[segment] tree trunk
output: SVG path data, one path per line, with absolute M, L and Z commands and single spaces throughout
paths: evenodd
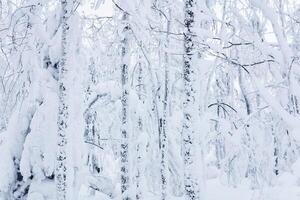
M 61 59 L 59 63 L 59 78 L 58 82 L 59 86 L 58 97 L 59 97 L 58 118 L 58 133 L 57 140 L 58 138 L 57 149 L 56 165 L 55 180 L 56 184 L 57 200 L 65 200 L 67 197 L 67 187 L 69 187 L 67 184 L 67 161 L 66 163 L 67 155 L 67 151 L 68 139 L 67 130 L 69 118 L 69 108 L 66 101 L 67 97 L 68 90 L 66 82 L 66 78 L 68 71 L 66 62 L 67 62 L 68 51 L 67 48 L 69 27 L 68 19 L 71 13 L 72 12 L 68 9 L 72 7 L 72 1 L 66 0 L 61 0 L 62 15 L 61 22 L 62 31 L 61 46 Z
M 129 188 L 130 184 L 129 183 L 129 160 L 128 151 L 129 147 L 128 118 L 129 108 L 128 110 L 129 91 L 128 72 L 129 62 L 128 41 L 128 36 L 130 28 L 128 21 L 128 13 L 124 12 L 122 18 L 122 24 L 123 28 L 122 32 L 121 49 L 121 71 L 122 93 L 121 99 L 122 105 L 122 112 L 121 116 L 122 120 L 121 129 L 121 150 L 120 154 L 121 158 L 121 186 L 122 200 L 130 200 Z
M 194 40 L 195 34 L 193 30 L 194 26 L 194 10 L 196 6 L 196 0 L 185 0 L 185 8 L 184 12 L 185 16 L 184 23 L 184 57 L 183 55 L 184 63 L 183 69 L 184 87 L 184 97 L 183 112 L 184 116 L 183 123 L 182 138 L 184 165 L 184 180 L 185 196 L 187 200 L 196 200 L 200 199 L 200 187 L 198 178 L 192 173 L 195 170 L 197 170 L 195 163 L 196 152 L 195 145 L 197 145 L 195 138 L 195 123 L 198 107 L 195 100 L 197 98 L 195 94 L 195 70 L 193 65 L 194 49 Z
M 163 62 L 164 68 L 164 84 L 163 105 L 163 111 L 162 115 L 160 143 L 161 159 L 161 185 L 162 189 L 161 194 L 161 199 L 163 200 L 168 199 L 168 139 L 167 122 L 168 114 L 167 110 L 169 97 L 169 65 L 169 55 L 167 51 L 169 44 L 170 19 L 170 18 L 167 21 L 166 40 L 163 45 L 164 47 L 164 64 Z M 166 11 L 169 13 L 168 16 L 169 18 L 170 16 L 170 10 Z
M 142 115 L 140 114 L 137 122 L 138 132 L 139 135 L 137 136 L 138 140 L 136 148 L 137 157 L 136 182 L 136 200 L 143 199 L 143 185 L 144 187 L 143 178 L 143 170 L 144 172 L 142 161 L 143 163 L 143 148 L 144 148 L 140 142 L 140 137 L 143 137 L 144 127 L 144 123 L 142 117 Z M 145 87 L 143 66 L 141 62 L 141 59 L 142 55 L 139 55 L 138 72 L 138 78 L 137 83 L 138 91 L 137 91 L 139 102 L 145 106 L 145 98 L 142 96 L 145 92 Z M 142 43 L 139 44 L 142 46 Z

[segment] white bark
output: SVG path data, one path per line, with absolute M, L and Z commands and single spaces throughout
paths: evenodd
M 163 109 L 161 127 L 160 145 L 161 157 L 161 188 L 162 186 L 161 199 L 163 200 L 168 199 L 168 168 L 168 129 L 167 131 L 168 123 L 168 112 L 169 90 L 169 58 L 168 47 L 169 43 L 170 21 L 170 10 L 168 10 L 169 16 L 168 14 L 169 19 L 167 20 L 166 27 L 166 40 L 163 45 L 164 49 L 164 60 L 163 64 L 164 66 L 164 84 L 163 105 Z
M 193 60 L 195 52 L 194 44 L 195 36 L 194 27 L 195 23 L 194 18 L 195 12 L 194 12 L 196 5 L 196 0 L 185 0 L 185 8 L 184 12 L 185 16 L 184 25 L 184 64 L 183 68 L 184 88 L 184 97 L 183 112 L 184 116 L 183 123 L 182 138 L 184 165 L 184 180 L 185 196 L 186 200 L 196 200 L 200 199 L 200 184 L 197 176 L 193 175 L 193 171 L 200 169 L 196 169 L 195 160 L 197 152 L 195 147 L 197 144 L 195 134 L 196 136 L 195 127 L 196 117 L 198 105 L 196 105 L 195 76 L 195 67 L 193 64 Z
M 68 90 L 66 81 L 66 78 L 68 71 L 67 61 L 68 57 L 68 34 L 70 26 L 68 20 L 70 15 L 73 1 L 69 0 L 61 0 L 61 9 L 62 14 L 61 19 L 62 34 L 61 39 L 61 58 L 59 64 L 59 81 L 58 79 L 59 88 L 58 95 L 59 99 L 58 116 L 58 120 L 57 124 L 58 124 L 57 152 L 56 163 L 55 180 L 56 184 L 57 200 L 63 200 L 67 199 L 67 188 L 70 187 L 67 183 L 67 150 L 68 140 L 69 136 L 67 134 L 67 130 L 69 118 L 69 107 L 67 104 L 67 98 Z
M 130 184 L 129 169 L 129 132 L 128 117 L 129 111 L 128 107 L 129 103 L 129 93 L 128 70 L 129 65 L 128 38 L 130 28 L 128 21 L 128 13 L 124 12 L 122 18 L 122 24 L 123 28 L 122 32 L 121 49 L 121 72 L 122 90 L 121 103 L 122 101 L 121 128 L 121 150 L 120 154 L 121 158 L 121 186 L 122 200 L 130 200 L 129 188 Z

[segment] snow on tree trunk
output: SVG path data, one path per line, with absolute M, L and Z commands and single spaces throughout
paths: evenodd
M 141 175 L 142 171 L 141 166 L 141 158 L 142 160 L 141 149 L 140 144 L 138 143 L 136 148 L 137 158 L 136 183 L 136 199 L 138 200 L 142 198 L 141 181 Z M 143 67 L 139 66 L 139 75 L 138 80 L 139 84 L 139 88 L 138 92 L 139 100 L 142 101 L 141 98 L 141 88 L 143 83 L 142 82 L 143 77 L 142 76 L 142 68 Z M 140 116 L 138 119 L 138 128 L 140 133 L 142 133 L 143 129 L 143 124 L 142 119 Z
M 162 189 L 161 194 L 161 199 L 163 200 L 168 199 L 168 146 L 168 132 L 167 128 L 168 116 L 169 86 L 169 60 L 168 47 L 169 43 L 170 21 L 170 17 L 167 21 L 166 26 L 166 37 L 165 41 L 163 45 L 164 51 L 164 63 L 163 61 L 164 69 L 164 84 L 163 105 L 163 109 L 161 125 L 160 145 L 161 161 L 161 166 L 160 170 L 161 174 L 161 185 Z M 168 10 L 168 15 L 170 15 L 170 10 Z
M 136 155 L 137 159 L 136 168 L 136 177 L 135 175 L 136 181 L 136 200 L 143 199 L 144 193 L 143 189 L 144 187 L 143 173 L 144 173 L 143 163 L 144 157 L 144 153 L 143 149 L 144 149 L 143 145 L 144 145 L 141 141 L 141 139 L 144 135 L 145 128 L 144 127 L 144 122 L 142 114 L 139 114 L 137 123 L 138 133 L 138 141 L 136 145 Z M 145 93 L 144 71 L 143 67 L 145 67 L 142 63 L 142 55 L 139 55 L 138 65 L 137 90 L 138 99 L 139 99 L 141 105 L 145 106 L 145 99 L 143 96 Z
M 185 198 L 188 200 L 196 200 L 200 199 L 200 186 L 198 178 L 192 172 L 196 170 L 200 170 L 195 168 L 197 165 L 193 162 L 195 162 L 196 152 L 195 127 L 197 111 L 198 106 L 195 100 L 197 98 L 195 94 L 195 67 L 193 62 L 193 58 L 195 53 L 194 44 L 195 33 L 193 29 L 195 24 L 194 17 L 194 10 L 196 6 L 196 0 L 185 0 L 184 17 L 184 54 L 183 58 L 184 62 L 183 70 L 184 86 L 184 92 L 183 113 L 184 117 L 183 121 L 182 140 L 183 149 L 184 169 L 184 180 Z
M 68 57 L 68 34 L 70 27 L 68 19 L 69 19 L 71 12 L 72 5 L 73 1 L 69 0 L 61 0 L 61 13 L 62 11 L 61 22 L 62 33 L 61 40 L 61 58 L 59 64 L 59 78 L 58 82 L 59 88 L 58 95 L 59 99 L 58 114 L 58 123 L 57 121 L 58 129 L 56 167 L 55 177 L 57 197 L 57 200 L 63 200 L 67 199 L 67 188 L 70 187 L 67 183 L 67 169 L 68 171 L 67 162 L 67 150 L 68 140 L 69 136 L 67 135 L 67 131 L 69 119 L 69 107 L 67 104 L 67 96 L 68 92 L 67 83 L 67 78 L 66 78 L 68 71 L 67 61 Z
M 122 93 L 121 100 L 122 104 L 121 125 L 121 150 L 120 154 L 121 158 L 121 191 L 123 200 L 130 200 L 129 188 L 130 184 L 129 181 L 129 154 L 128 156 L 129 150 L 129 132 L 128 117 L 129 111 L 128 107 L 129 93 L 128 71 L 129 63 L 129 58 L 128 37 L 130 28 L 128 21 L 128 13 L 124 12 L 122 18 L 122 27 L 123 25 L 121 40 L 121 73 Z

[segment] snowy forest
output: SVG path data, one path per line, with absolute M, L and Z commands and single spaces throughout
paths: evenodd
M 0 200 L 300 200 L 300 60 L 300 0 L 0 0 Z

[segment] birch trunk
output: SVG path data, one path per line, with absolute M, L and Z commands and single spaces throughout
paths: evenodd
M 123 200 L 130 200 L 129 189 L 130 184 L 129 183 L 129 155 L 128 157 L 129 149 L 129 136 L 128 115 L 129 111 L 128 107 L 129 93 L 128 70 L 129 64 L 128 39 L 129 31 L 130 29 L 128 21 L 128 13 L 124 12 L 122 18 L 122 24 L 123 28 L 122 32 L 121 49 L 121 71 L 122 93 L 121 99 L 122 105 L 122 112 L 121 116 L 122 120 L 121 129 L 121 150 L 120 154 L 121 158 L 121 191 Z
M 163 200 L 168 199 L 168 141 L 167 120 L 168 114 L 167 110 L 169 97 L 169 66 L 168 68 L 169 62 L 169 57 L 168 50 L 169 42 L 170 20 L 170 10 L 168 10 L 169 15 L 169 19 L 167 21 L 166 26 L 167 24 L 166 36 L 164 44 L 164 64 L 163 62 L 164 68 L 164 85 L 163 104 L 163 108 L 161 128 L 160 144 L 161 158 L 161 190 L 162 188 L 161 195 L 161 199 Z
M 143 163 L 143 144 L 140 143 L 140 137 L 143 137 L 144 127 L 144 123 L 141 114 L 138 119 L 137 125 L 138 129 L 138 134 L 141 134 L 137 136 L 138 140 L 138 142 L 136 148 L 137 157 L 136 182 L 136 200 L 143 199 L 143 185 L 144 187 L 143 178 L 143 170 L 144 172 L 142 161 Z M 137 79 L 138 87 L 138 91 L 137 91 L 139 102 L 145 106 L 145 101 L 143 95 L 145 92 L 145 87 L 143 66 L 141 62 L 142 56 L 143 55 L 139 55 L 138 72 L 138 81 Z M 142 43 L 139 44 L 142 46 Z
M 184 12 L 185 16 L 184 23 L 184 54 L 183 58 L 184 62 L 183 70 L 184 86 L 184 94 L 183 113 L 184 117 L 183 122 L 182 143 L 183 147 L 184 169 L 184 177 L 185 199 L 188 200 L 196 200 L 200 199 L 200 184 L 198 178 L 191 173 L 196 170 L 195 159 L 196 152 L 195 145 L 197 145 L 195 139 L 195 123 L 198 105 L 196 105 L 195 84 L 195 66 L 193 65 L 194 49 L 194 43 L 195 33 L 193 29 L 195 24 L 194 17 L 194 10 L 196 6 L 196 0 L 185 0 L 185 5 Z
M 57 200 L 63 200 L 67 199 L 67 188 L 69 187 L 67 184 L 67 161 L 66 163 L 67 155 L 67 151 L 68 139 L 67 130 L 69 118 L 69 107 L 67 104 L 67 96 L 68 90 L 66 81 L 66 77 L 68 72 L 68 68 L 66 64 L 68 55 L 67 47 L 69 42 L 68 40 L 69 24 L 68 19 L 72 11 L 68 8 L 71 8 L 72 1 L 68 0 L 61 0 L 61 9 L 62 14 L 61 21 L 62 32 L 61 45 L 61 59 L 59 63 L 59 78 L 58 82 L 59 86 L 58 95 L 59 99 L 58 116 L 58 123 L 57 121 L 58 129 L 58 134 L 57 138 L 58 140 L 57 145 L 56 170 L 55 174 L 56 190 Z

